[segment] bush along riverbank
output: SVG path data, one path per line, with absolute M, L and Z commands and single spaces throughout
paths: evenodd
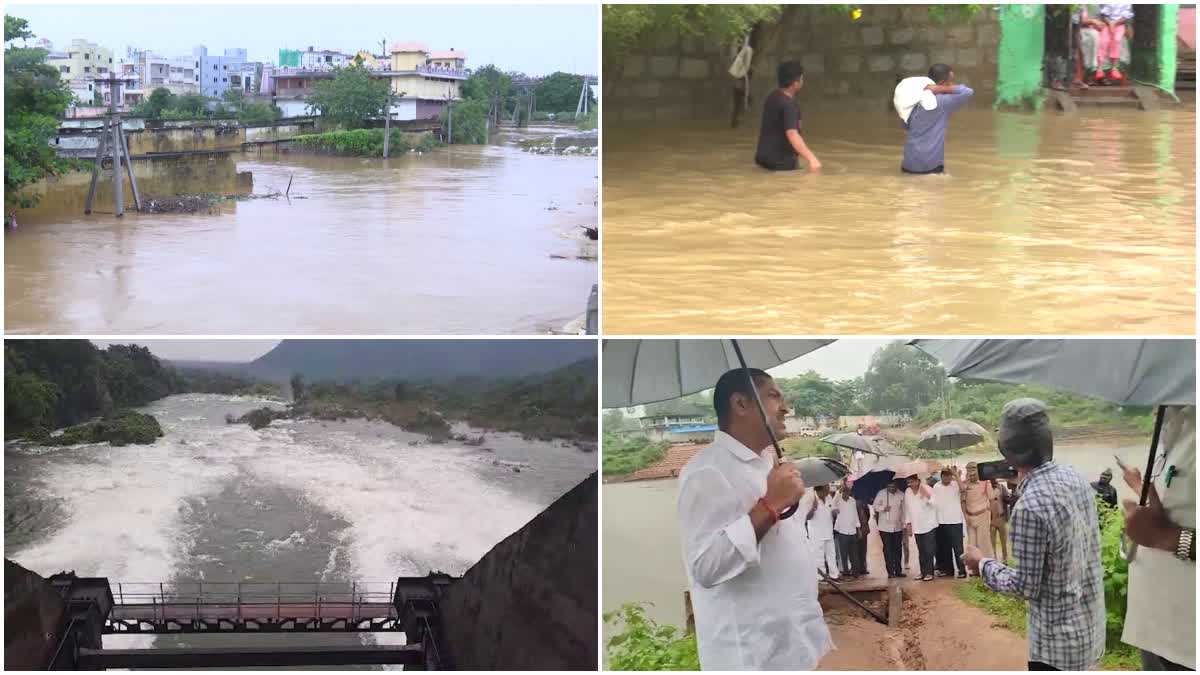
M 66 428 L 61 434 L 53 435 L 45 428 L 32 429 L 26 436 L 26 440 L 37 445 L 50 446 L 67 446 L 107 442 L 113 446 L 119 447 L 132 444 L 152 444 L 165 434 L 156 418 L 152 415 L 123 410 L 115 412 L 101 419 Z
M 392 405 L 372 405 L 366 401 L 351 405 L 338 401 L 318 400 L 292 404 L 286 409 L 264 407 L 249 412 L 239 417 L 228 415 L 226 419 L 227 423 L 247 424 L 255 430 L 265 428 L 277 419 L 307 419 L 323 421 L 343 421 L 347 419 L 362 419 L 387 422 L 406 431 L 426 435 L 432 443 L 443 443 L 454 438 L 449 424 L 439 413 L 421 407 L 397 403 Z
M 344 156 L 383 157 L 384 129 L 357 129 L 296 136 L 289 141 L 296 147 L 322 153 Z M 397 155 L 410 153 L 423 154 L 443 145 L 431 133 L 414 133 L 392 130 L 390 136 L 389 155 Z

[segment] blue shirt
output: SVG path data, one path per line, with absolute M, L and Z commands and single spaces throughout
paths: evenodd
M 902 168 L 911 172 L 922 173 L 929 172 L 944 164 L 945 133 L 949 115 L 964 105 L 974 93 L 972 89 L 964 85 L 957 85 L 954 94 L 936 94 L 937 106 L 934 110 L 926 110 L 919 105 L 915 106 L 905 127 L 907 133 L 903 151 Z

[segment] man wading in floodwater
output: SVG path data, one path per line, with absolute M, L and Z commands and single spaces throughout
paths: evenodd
M 797 156 L 803 157 L 810 171 L 818 171 L 822 165 L 809 149 L 800 134 L 801 117 L 795 96 L 803 85 L 803 67 L 792 60 L 779 64 L 777 72 L 779 88 L 770 94 L 764 104 L 763 114 L 755 161 L 760 166 L 773 171 L 797 170 Z
M 902 171 L 908 174 L 944 174 L 944 155 L 946 130 L 949 115 L 966 104 L 973 94 L 973 90 L 965 85 L 953 84 L 954 74 L 950 66 L 938 63 L 930 67 L 927 77 L 935 83 L 925 87 L 935 95 L 936 107 L 929 111 L 920 105 L 914 107 L 905 124 L 906 138 L 903 150 Z

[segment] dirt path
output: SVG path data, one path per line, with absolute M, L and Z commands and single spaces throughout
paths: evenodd
M 911 579 L 905 580 L 905 597 L 901 626 L 896 630 L 880 624 L 840 596 L 823 596 L 822 601 L 836 649 L 819 664 L 818 670 L 1025 670 L 1027 666 L 1027 649 L 1024 637 L 995 624 L 993 617 L 959 599 L 954 592 L 954 586 L 967 582 L 961 580 L 940 578 L 926 583 Z M 873 530 L 868 539 L 868 569 L 871 577 L 886 578 L 880 538 Z M 914 546 L 910 553 L 910 568 L 916 566 L 917 554 Z

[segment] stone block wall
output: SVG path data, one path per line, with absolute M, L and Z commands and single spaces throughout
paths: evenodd
M 853 22 L 847 15 L 820 13 L 807 6 L 787 6 L 773 40 L 765 40 L 752 83 L 753 109 L 748 123 L 757 124 L 758 104 L 775 86 L 775 67 L 783 60 L 799 60 L 805 68 L 805 86 L 799 97 L 804 110 L 883 110 L 898 76 L 923 75 L 932 63 L 948 63 L 955 69 L 956 79 L 977 90 L 973 106 L 991 105 L 996 85 L 996 58 L 1001 32 L 996 11 L 988 5 L 968 19 L 950 18 L 938 23 L 929 17 L 927 6 L 865 5 L 862 18 Z M 732 104 L 732 80 L 727 71 L 732 58 L 732 45 L 691 38 L 674 38 L 616 54 L 603 54 L 604 125 L 729 118 Z
M 455 668 L 462 670 L 595 670 L 598 664 L 597 549 L 598 482 L 595 472 L 519 530 L 500 543 L 447 589 L 439 605 L 448 646 Z M 465 516 L 486 517 L 484 513 Z

